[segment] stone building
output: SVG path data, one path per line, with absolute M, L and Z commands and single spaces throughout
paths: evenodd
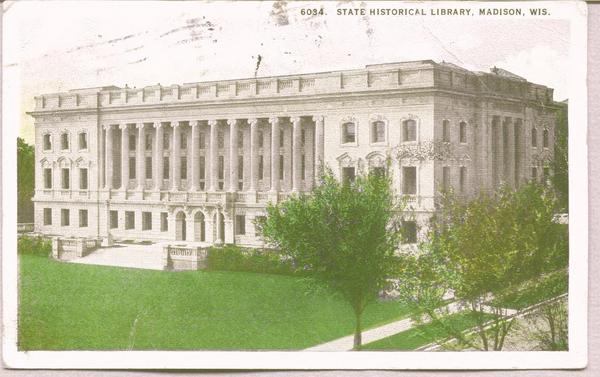
M 98 87 L 37 96 L 35 110 L 29 113 L 35 120 L 36 187 L 35 192 L 35 231 L 46 234 L 137 240 L 175 240 L 234 243 L 249 246 L 262 245 L 254 225 L 257 217 L 264 216 L 266 203 L 284 200 L 290 193 L 308 191 L 315 185 L 319 164 L 324 163 L 343 179 L 351 179 L 362 171 L 383 167 L 389 157 L 393 184 L 399 195 L 406 195 L 415 214 L 406 223 L 414 243 L 418 238 L 417 230 L 435 210 L 435 198 L 441 188 L 450 186 L 460 195 L 471 195 L 480 190 L 491 190 L 503 183 L 515 187 L 529 179 L 542 180 L 550 174 L 547 165 L 553 154 L 555 114 L 552 90 L 495 67 L 488 72 L 473 72 L 449 63 L 426 60 L 365 66 L 364 69 L 138 88 Z

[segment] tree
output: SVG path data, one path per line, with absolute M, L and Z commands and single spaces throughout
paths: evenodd
M 561 210 L 568 210 L 568 194 L 569 196 L 568 184 L 568 106 L 566 102 L 561 102 L 556 114 L 555 140 L 554 147 L 553 172 L 551 180 L 554 187 L 557 193 Z
M 502 302 L 502 298 L 512 292 L 523 282 L 540 277 L 543 273 L 567 267 L 568 259 L 568 234 L 565 226 L 554 221 L 557 201 L 552 191 L 541 185 L 530 183 L 517 190 L 504 188 L 492 195 L 483 193 L 467 202 L 449 193 L 443 195 L 439 212 L 432 218 L 428 241 L 422 245 L 423 255 L 405 256 L 403 263 L 404 296 L 437 321 L 443 314 L 435 311 L 443 302 L 442 296 L 447 290 L 452 290 L 461 307 L 471 312 L 477 323 L 477 334 L 482 342 L 480 347 L 459 332 L 449 330 L 452 335 L 469 346 L 487 350 L 501 350 L 506 336 L 513 324 L 513 320 L 507 317 L 507 310 L 496 304 Z M 421 278 L 417 282 L 411 276 L 417 275 Z
M 403 204 L 398 202 L 393 192 L 388 174 L 377 172 L 357 176 L 354 182 L 339 182 L 327 168 L 320 177 L 320 184 L 309 194 L 296 195 L 281 203 L 267 206 L 267 216 L 260 228 L 267 243 L 281 250 L 283 254 L 291 258 L 297 268 L 303 270 L 316 281 L 326 285 L 343 297 L 352 307 L 356 320 L 354 339 L 354 348 L 359 349 L 361 345 L 361 316 L 368 304 L 377 299 L 379 292 L 386 287 L 388 279 L 393 276 L 396 261 L 394 255 L 400 241 L 401 231 L 397 215 L 403 208 Z
M 18 193 L 17 198 L 18 202 L 17 219 L 18 223 L 29 222 L 33 222 L 33 203 L 31 200 L 34 194 L 35 175 L 34 150 L 33 146 L 26 143 L 20 136 L 17 140 L 17 185 Z

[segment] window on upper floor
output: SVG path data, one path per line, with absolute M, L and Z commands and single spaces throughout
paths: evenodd
M 142 230 L 151 230 L 152 228 L 152 212 L 148 212 L 144 211 L 146 212 L 142 212 Z
M 461 193 L 465 192 L 466 187 L 467 173 L 466 167 L 462 166 L 464 167 L 460 167 L 459 186 L 459 188 Z
M 68 150 L 69 148 L 69 136 L 67 132 L 65 132 L 61 134 L 61 149 L 64 150 Z
M 52 169 L 50 168 L 44 168 L 44 188 L 47 189 L 51 189 L 52 187 Z
M 49 134 L 44 134 L 43 137 L 43 148 L 45 151 L 53 149 L 52 148 L 52 142 L 51 135 Z
M 151 134 L 145 134 L 145 150 L 150 151 L 148 150 L 152 150 L 152 143 L 153 139 Z
M 69 226 L 70 224 L 70 210 L 68 209 L 61 209 L 61 226 Z
M 417 139 L 417 125 L 415 120 L 410 119 L 408 120 L 403 121 L 402 133 L 404 142 L 409 142 L 416 141 Z
M 218 148 L 220 149 L 224 148 L 224 133 L 222 132 L 218 132 L 217 136 L 217 140 Z
M 239 148 L 243 148 L 244 146 L 244 132 L 242 131 L 238 131 L 237 134 L 237 147 Z
M 180 178 L 185 180 L 186 178 L 187 180 L 187 157 L 181 157 L 180 160 Z
M 450 142 L 450 124 L 448 120 L 444 120 L 442 126 L 442 141 L 445 142 Z
M 459 123 L 459 139 L 460 143 L 467 143 L 467 125 L 465 121 Z
M 303 127 L 301 130 L 301 145 L 304 146 L 305 146 L 306 142 L 306 131 Z
M 342 143 L 346 144 L 347 143 L 355 143 L 356 141 L 356 124 L 353 122 L 347 122 L 342 125 Z
M 531 133 L 531 146 L 533 147 L 537 147 L 537 130 L 536 128 L 532 128 Z
M 283 147 L 284 145 L 284 139 L 285 135 L 284 134 L 284 130 L 282 130 L 284 129 L 280 130 L 279 135 L 279 147 Z
M 136 142 L 137 138 L 136 135 L 132 134 L 129 134 L 128 141 L 128 147 L 129 151 L 135 151 L 136 149 Z M 124 132 L 126 132 L 125 130 Z
M 186 133 L 182 131 L 180 134 L 180 148 L 183 150 L 187 149 L 187 135 Z
M 417 192 L 417 186 L 416 167 L 412 166 L 402 167 L 402 193 L 406 195 L 415 195 Z
M 79 212 L 79 227 L 88 227 L 88 210 L 84 209 L 80 209 Z
M 135 212 L 133 211 L 125 211 L 125 229 L 127 230 L 134 229 L 135 227 Z
M 136 179 L 136 170 L 137 172 L 136 165 L 136 157 L 129 157 L 128 163 L 129 179 Z
M 205 133 L 201 132 L 199 135 L 199 149 L 205 149 L 206 143 Z
M 153 175 L 153 167 L 152 163 L 153 159 L 152 157 L 146 157 L 145 168 L 145 179 L 152 179 Z
M 445 165 L 442 169 L 442 189 L 445 190 L 449 189 L 450 187 L 450 167 L 446 166 Z
M 80 150 L 84 150 L 88 149 L 87 137 L 87 133 L 83 132 L 82 132 L 78 134 L 78 149 Z
M 168 156 L 164 156 L 166 157 L 163 157 L 163 179 L 169 179 L 170 173 L 170 161 Z
M 375 121 L 371 123 L 371 137 L 372 143 L 380 143 L 385 142 L 386 134 L 385 123 L 382 121 Z
M 88 169 L 86 168 L 80 168 L 79 171 L 79 188 L 82 190 L 87 190 L 88 188 Z
M 163 149 L 166 150 L 170 150 L 170 135 L 165 129 L 165 132 L 163 134 Z
M 70 187 L 70 175 L 69 168 L 62 168 L 61 171 L 61 188 L 64 189 L 69 189 Z
M 548 129 L 544 129 L 543 132 L 543 146 L 544 148 L 548 148 L 549 146 L 549 134 Z

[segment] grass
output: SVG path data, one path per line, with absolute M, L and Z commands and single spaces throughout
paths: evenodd
M 492 305 L 513 309 L 520 310 L 530 306 L 558 296 L 568 292 L 568 276 L 567 272 L 561 270 L 550 274 L 542 279 L 531 282 L 521 289 L 515 292 L 510 292 L 503 297 L 492 301 Z
M 455 331 L 464 331 L 472 328 L 477 325 L 473 314 L 469 312 L 463 312 L 450 315 L 441 319 L 440 321 L 431 322 L 419 325 L 407 330 L 394 335 L 362 346 L 362 350 L 367 350 L 371 351 L 382 350 L 396 351 L 407 350 L 413 350 L 432 343 L 450 338 L 450 330 Z M 491 315 L 486 315 L 490 320 L 494 317 Z
M 352 334 L 354 326 L 354 316 L 348 304 L 327 292 L 307 293 L 307 281 L 297 277 L 239 272 L 196 271 L 170 272 L 63 263 L 35 255 L 20 255 L 19 350 L 86 350 L 161 349 L 165 350 L 190 349 L 230 350 L 235 349 L 301 349 Z M 371 304 L 365 311 L 363 321 L 365 328 L 378 326 L 409 315 L 407 307 L 398 302 L 388 301 Z

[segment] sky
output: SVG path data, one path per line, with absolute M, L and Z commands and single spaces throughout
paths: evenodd
M 140 87 L 159 83 L 165 85 L 223 79 L 228 79 L 361 68 L 368 64 L 424 59 L 452 62 L 470 70 L 488 71 L 493 65 L 508 70 L 529 80 L 555 89 L 555 100 L 568 99 L 569 22 L 558 19 L 459 17 L 418 17 L 336 16 L 336 8 L 376 7 L 376 3 L 346 1 L 326 3 L 327 16 L 307 16 L 300 13 L 301 8 L 315 8 L 321 4 L 282 2 L 161 2 L 26 1 L 12 2 L 4 2 L 3 39 L 3 73 L 5 98 L 19 108 L 19 115 L 12 120 L 19 128 L 19 134 L 29 142 L 33 142 L 33 119 L 24 113 L 33 109 L 35 95 L 79 88 L 109 85 Z

